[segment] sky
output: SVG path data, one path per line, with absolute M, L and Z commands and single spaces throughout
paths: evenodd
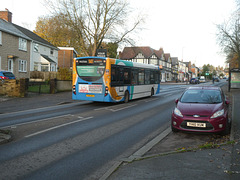
M 225 57 L 221 52 L 221 48 L 217 45 L 216 36 L 216 24 L 220 24 L 227 21 L 236 8 L 235 0 L 129 0 L 130 4 L 133 8 L 133 12 L 134 14 L 130 19 L 139 13 L 145 17 L 145 23 L 141 25 L 142 29 L 135 38 L 135 46 L 149 46 L 152 48 L 158 50 L 161 46 L 165 53 L 170 53 L 172 57 L 178 57 L 179 60 L 190 61 L 200 67 L 206 64 L 217 66 L 225 66 Z M 12 22 L 19 25 L 34 31 L 38 17 L 46 15 L 49 13 L 44 5 L 44 0 L 0 0 L 0 10 L 4 10 L 6 8 L 13 13 Z

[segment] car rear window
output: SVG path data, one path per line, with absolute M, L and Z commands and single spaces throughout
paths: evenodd
M 186 91 L 185 92 L 182 96 L 180 100 L 180 102 L 185 103 L 203 103 L 210 104 L 221 103 L 222 101 L 221 92 L 218 90 L 211 90 L 201 89 L 197 90 L 195 89 L 191 89 Z
M 3 75 L 7 77 L 15 77 L 13 73 L 9 72 L 4 72 Z

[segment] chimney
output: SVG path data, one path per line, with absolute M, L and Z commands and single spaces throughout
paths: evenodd
M 0 11 L 0 18 L 12 23 L 12 13 L 6 8 L 5 7 L 5 11 Z

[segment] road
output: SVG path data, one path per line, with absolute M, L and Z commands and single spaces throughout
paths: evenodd
M 24 110 L 0 114 L 0 129 L 10 129 L 13 133 L 13 141 L 0 146 L 0 179 L 94 179 L 98 179 L 119 160 L 128 157 L 167 128 L 170 124 L 170 114 L 175 105 L 173 100 L 179 97 L 186 87 L 193 85 L 169 85 L 163 84 L 161 87 L 161 93 L 150 98 L 145 98 L 131 101 L 127 104 L 121 103 L 112 104 L 83 101 L 41 108 Z M 227 82 L 222 81 L 213 85 L 221 86 Z M 212 85 L 210 82 L 203 85 Z

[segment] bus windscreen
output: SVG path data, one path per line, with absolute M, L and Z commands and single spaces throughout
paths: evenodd
M 104 71 L 105 67 L 103 66 L 78 66 L 77 69 L 79 76 L 81 77 L 85 76 L 83 77 L 101 77 L 104 73 Z

